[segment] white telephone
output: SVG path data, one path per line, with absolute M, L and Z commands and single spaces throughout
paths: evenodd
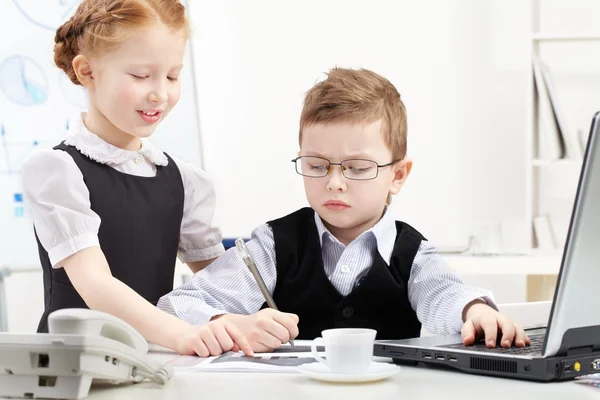
M 113 316 L 102 312 L 85 309 L 63 309 L 50 314 L 48 319 L 49 334 L 0 333 L 0 397 L 54 398 L 80 399 L 87 396 L 92 382 L 101 381 L 115 383 L 138 382 L 147 378 L 163 385 L 172 375 L 172 368 L 166 365 L 160 365 L 147 358 L 148 344 L 145 340 L 132 326 Z

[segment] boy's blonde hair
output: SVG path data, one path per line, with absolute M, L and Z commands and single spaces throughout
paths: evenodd
M 80 85 L 72 65 L 73 60 L 77 55 L 82 54 L 93 56 L 110 51 L 116 48 L 134 33 L 135 29 L 150 28 L 159 22 L 163 24 L 174 31 L 182 30 L 187 37 L 189 33 L 189 24 L 186 17 L 184 6 L 177 0 L 83 0 L 72 17 L 57 29 L 55 36 L 54 57 L 55 64 L 67 74 L 73 83 Z
M 312 87 L 306 94 L 300 121 L 299 141 L 301 146 L 303 129 L 316 123 L 343 122 L 366 124 L 381 120 L 382 124 L 382 132 L 386 144 L 390 150 L 394 160 L 400 160 L 406 156 L 407 146 L 407 119 L 406 110 L 398 92 L 390 81 L 371 71 L 364 69 L 357 70 L 340 68 L 334 68 L 329 71 L 326 79 Z

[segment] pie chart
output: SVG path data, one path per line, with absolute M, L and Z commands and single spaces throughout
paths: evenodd
M 13 0 L 14 4 L 29 21 L 43 28 L 54 31 L 71 16 L 80 2 L 80 0 Z
M 15 55 L 3 60 L 0 64 L 0 91 L 11 101 L 15 104 L 29 106 L 43 103 L 47 100 L 49 87 L 47 79 L 39 65 L 29 58 L 21 55 Z

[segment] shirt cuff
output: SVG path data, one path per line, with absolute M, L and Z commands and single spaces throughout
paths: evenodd
M 465 307 L 470 303 L 475 300 L 481 300 L 489 306 L 498 312 L 498 308 L 495 303 L 490 296 L 486 295 L 482 295 L 479 293 L 474 294 L 472 293 L 463 296 L 457 301 L 453 312 L 452 321 L 452 325 L 455 331 L 459 333 L 461 332 L 464 323 L 462 318 Z
M 225 252 L 224 245 L 220 242 L 215 245 L 211 247 L 200 249 L 187 250 L 183 249 L 179 249 L 178 255 L 181 262 L 186 263 L 190 262 L 203 261 L 215 258 L 219 256 Z
M 228 312 L 223 310 L 216 309 L 212 307 L 206 305 L 202 305 L 196 307 L 188 312 L 183 319 L 192 325 L 197 326 L 202 326 L 208 323 L 215 316 L 219 315 L 228 314 Z
M 48 251 L 49 259 L 53 268 L 60 268 L 59 262 L 83 249 L 91 247 L 99 247 L 99 240 L 96 233 L 89 232 L 68 239 L 57 245 Z
M 167 295 L 160 299 L 157 305 L 158 308 L 183 320 L 192 325 L 199 326 L 207 324 L 214 316 L 219 315 L 228 314 L 228 312 L 210 306 L 196 299 L 192 299 L 193 307 L 186 312 L 181 312 L 173 302 L 173 299 Z M 178 300 L 181 300 L 181 297 L 177 297 Z

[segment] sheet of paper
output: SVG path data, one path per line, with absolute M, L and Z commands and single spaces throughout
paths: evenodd
M 583 375 L 585 376 L 576 377 L 576 382 L 600 388 L 600 373 L 595 373 L 597 374 Z
M 240 352 L 237 353 L 229 352 L 219 356 L 204 358 L 188 356 L 181 356 L 173 360 L 169 363 L 179 372 L 223 371 L 234 372 L 298 372 L 297 366 L 308 363 L 317 362 L 312 356 L 310 350 L 310 341 L 295 341 L 295 348 L 292 348 L 288 343 L 270 353 L 256 353 L 251 357 L 246 356 Z M 324 356 L 323 352 L 324 348 L 319 348 L 319 355 Z

